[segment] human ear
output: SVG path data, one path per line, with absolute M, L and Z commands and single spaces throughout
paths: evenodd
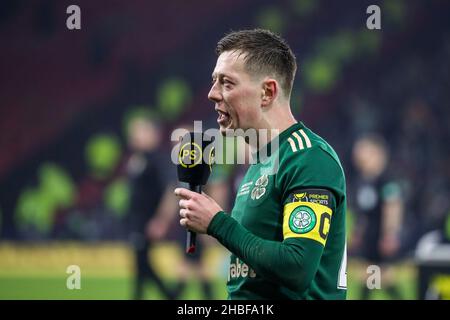
M 278 84 L 276 80 L 274 79 L 268 78 L 262 82 L 262 98 L 261 96 L 262 101 L 262 105 L 265 106 L 269 105 L 277 96 L 278 92 Z

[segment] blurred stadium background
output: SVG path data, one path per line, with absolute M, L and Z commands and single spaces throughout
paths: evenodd
M 385 137 L 391 150 L 390 168 L 402 187 L 406 208 L 402 231 L 401 261 L 396 267 L 402 272 L 396 279 L 406 299 L 419 299 L 421 268 L 415 257 L 417 242 L 430 231 L 439 230 L 448 241 L 450 235 L 450 2 L 406 0 L 365 1 L 285 0 L 276 2 L 263 0 L 167 1 L 30 1 L 17 0 L 0 3 L 0 32 L 2 40 L 0 84 L 0 299 L 131 299 L 133 289 L 132 277 L 135 267 L 127 237 L 126 222 L 129 204 L 128 184 L 122 171 L 127 154 L 126 127 L 128 117 L 143 110 L 158 118 L 164 139 L 160 152 L 170 153 L 170 134 L 177 126 L 201 119 L 214 128 L 216 115 L 206 97 L 215 60 L 214 45 L 223 34 L 233 29 L 264 27 L 285 36 L 297 55 L 299 69 L 292 101 L 296 116 L 329 141 L 342 160 L 350 187 L 356 176 L 351 161 L 351 149 L 356 137 L 365 132 L 376 132 Z M 168 285 L 176 281 L 174 269 L 183 258 L 182 243 L 176 239 L 185 232 L 174 222 L 167 239 L 158 243 L 149 253 L 150 260 Z M 201 257 L 211 270 L 215 299 L 225 298 L 226 252 L 217 246 L 210 246 Z M 450 299 L 450 266 L 444 264 L 428 281 L 443 298 Z M 367 30 L 366 7 L 378 3 L 382 13 L 382 30 Z M 66 29 L 66 9 L 72 3 L 81 7 L 81 30 Z M 79 265 L 82 273 L 81 290 L 68 290 L 66 268 L 71 264 Z M 359 299 L 360 292 L 352 276 L 360 263 L 357 257 L 349 256 L 349 299 Z M 198 281 L 193 277 L 179 298 L 203 299 Z M 146 299 L 164 299 L 157 288 L 150 281 L 145 288 Z M 349 238 L 354 227 L 354 214 L 349 206 Z M 376 291 L 374 298 L 386 298 L 382 289 Z M 233 169 L 225 168 L 225 176 L 233 176 Z

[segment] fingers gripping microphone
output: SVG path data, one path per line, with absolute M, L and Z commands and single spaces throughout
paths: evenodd
M 189 184 L 189 189 L 200 194 L 202 191 L 202 186 L 206 184 L 212 169 L 212 165 L 214 161 L 214 148 L 212 138 L 202 133 L 196 132 L 190 132 L 183 136 L 181 141 L 180 148 L 178 155 L 178 161 L 177 168 L 178 180 Z M 196 233 L 188 230 L 186 242 L 186 253 L 191 254 L 195 253 L 196 243 Z

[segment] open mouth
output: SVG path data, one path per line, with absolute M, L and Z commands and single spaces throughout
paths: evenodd
M 226 112 L 219 110 L 217 110 L 219 116 L 217 120 L 218 124 L 225 127 L 230 124 L 231 120 L 231 119 L 230 115 Z

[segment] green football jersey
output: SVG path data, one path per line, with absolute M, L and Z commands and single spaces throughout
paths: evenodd
M 238 189 L 231 216 L 253 236 L 270 241 L 256 245 L 259 257 L 251 258 L 255 261 L 267 259 L 270 266 L 260 267 L 261 273 L 250 262 L 245 261 L 244 254 L 237 254 L 232 250 L 227 286 L 229 299 L 346 299 L 346 238 L 345 234 L 346 192 L 344 172 L 337 155 L 330 145 L 300 122 L 282 132 L 278 137 L 278 151 L 250 166 Z M 283 255 L 268 257 L 263 255 L 278 254 L 278 248 L 274 251 L 264 250 L 264 243 L 275 245 L 272 241 L 294 246 L 295 259 L 301 260 L 301 270 L 289 270 L 291 264 L 284 264 Z M 290 287 L 288 283 L 301 280 L 302 286 Z M 231 233 L 222 236 L 224 243 L 230 241 Z M 272 269 L 277 269 L 277 276 L 271 276 Z M 239 246 L 246 246 L 246 242 L 241 239 Z M 213 226 L 217 233 L 221 232 L 218 226 Z

